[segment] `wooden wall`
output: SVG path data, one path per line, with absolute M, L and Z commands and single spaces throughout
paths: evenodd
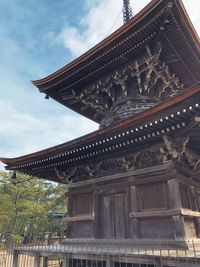
M 144 180 L 144 174 L 138 177 L 126 178 L 108 181 L 71 189 L 69 193 L 71 200 L 71 207 L 72 213 L 68 220 L 70 225 L 68 236 L 71 238 L 93 238 L 116 239 L 178 239 L 195 238 L 199 236 L 200 200 L 200 190 L 189 182 L 187 183 L 180 180 L 180 176 L 175 177 L 174 172 L 166 170 L 165 174 L 161 176 L 159 181 L 157 173 L 149 175 Z

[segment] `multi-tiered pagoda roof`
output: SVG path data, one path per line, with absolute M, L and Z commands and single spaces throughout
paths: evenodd
M 31 154 L 16 158 L 1 158 L 2 163 L 7 164 L 6 169 L 21 172 L 54 181 L 67 183 L 80 180 L 84 171 L 91 178 L 95 171 L 95 162 L 102 158 L 106 160 L 112 172 L 117 168 L 108 162 L 114 152 L 116 156 L 126 150 L 130 151 L 158 143 L 166 136 L 177 136 L 184 131 L 190 138 L 187 148 L 192 150 L 191 154 L 197 162 L 200 154 L 200 147 L 198 141 L 199 136 L 200 84 L 200 43 L 198 35 L 193 27 L 181 0 L 153 0 L 140 12 L 127 23 L 86 53 L 54 73 L 40 80 L 32 82 L 43 93 L 69 108 L 90 119 L 100 124 L 100 130 L 66 143 Z

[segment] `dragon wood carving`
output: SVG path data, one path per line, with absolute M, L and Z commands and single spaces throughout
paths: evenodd
M 172 138 L 168 136 L 163 136 L 165 147 L 163 147 L 163 154 L 165 154 L 166 155 L 168 159 L 172 159 L 173 160 L 179 165 L 187 169 L 192 171 L 199 176 L 200 172 L 200 155 L 199 155 L 192 150 L 187 146 L 189 142 L 189 136 L 185 135 L 187 136 L 180 136 L 176 138 Z
M 200 155 L 198 155 L 187 146 L 189 140 L 189 136 L 174 138 L 167 136 L 163 136 L 163 143 L 150 148 L 135 152 L 130 152 L 117 157 L 112 158 L 99 161 L 95 163 L 86 164 L 66 169 L 62 169 L 54 168 L 56 174 L 59 180 L 63 182 L 70 183 L 101 177 L 127 171 L 140 169 L 153 166 L 159 165 L 169 160 L 173 160 L 176 164 L 194 172 L 195 174 L 200 175 Z
M 152 102 L 159 102 L 167 99 L 175 95 L 183 89 L 183 85 L 175 74 L 171 73 L 167 65 L 160 60 L 162 49 L 160 46 L 153 54 L 147 45 L 146 51 L 143 56 L 134 61 L 130 62 L 116 71 L 112 72 L 107 76 L 100 79 L 79 92 L 73 89 L 66 96 L 66 92 L 62 95 L 63 99 L 69 99 L 69 101 L 74 103 L 78 102 L 83 103 L 82 110 L 89 108 L 91 108 L 102 115 L 103 117 L 111 113 L 113 108 L 120 102 L 124 100 L 128 101 L 142 99 L 144 100 L 149 99 L 154 101 Z
M 162 153 L 163 149 L 161 146 L 154 146 L 154 147 L 136 152 L 132 153 L 132 152 L 124 154 L 124 155 L 109 159 L 106 159 L 92 164 L 84 165 L 79 166 L 70 168 L 66 170 L 60 170 L 57 168 L 54 169 L 59 179 L 68 183 L 76 182 L 84 180 L 91 179 L 103 176 L 114 174 L 121 172 L 143 168 L 157 165 L 162 163 L 166 160 Z

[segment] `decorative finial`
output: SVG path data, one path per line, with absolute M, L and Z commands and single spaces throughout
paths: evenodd
M 123 16 L 124 24 L 132 18 L 132 9 L 130 5 L 130 0 L 123 0 Z

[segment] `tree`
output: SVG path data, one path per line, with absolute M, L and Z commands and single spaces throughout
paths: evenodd
M 28 232 L 35 235 L 37 234 L 43 235 L 45 231 L 50 231 L 55 229 L 55 225 L 49 214 L 55 211 L 60 212 L 66 212 L 66 203 L 67 203 L 65 195 L 66 187 L 65 185 L 57 184 L 40 179 L 33 178 L 33 179 L 23 174 L 17 174 L 17 178 L 20 183 L 13 183 L 10 178 L 10 173 L 4 172 L 0 172 L 0 214 L 1 212 L 0 221 L 0 233 L 8 233 L 12 236 L 18 235 L 22 235 Z M 56 227 L 62 233 L 62 226 L 61 224 Z

